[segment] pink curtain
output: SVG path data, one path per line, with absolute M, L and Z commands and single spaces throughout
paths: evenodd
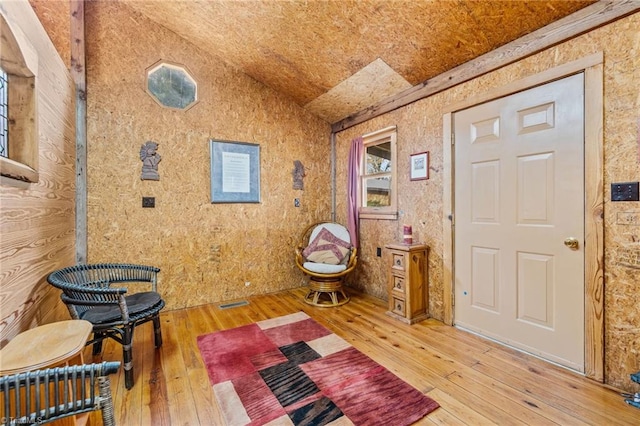
M 359 223 L 358 200 L 358 189 L 360 168 L 360 164 L 363 152 L 363 137 L 358 137 L 353 139 L 349 153 L 348 166 L 348 174 L 347 203 L 348 213 L 347 227 L 349 231 L 352 245 L 359 248 Z

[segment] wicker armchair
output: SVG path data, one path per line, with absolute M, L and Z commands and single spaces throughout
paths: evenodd
M 348 302 L 350 298 L 345 292 L 342 284 L 346 275 L 355 269 L 357 262 L 357 248 L 351 245 L 349 232 L 343 225 L 331 222 L 320 222 L 311 225 L 305 230 L 295 250 L 297 267 L 305 274 L 309 276 L 309 290 L 304 300 L 308 304 L 321 307 L 330 307 L 339 306 Z M 331 246 L 331 241 L 323 240 L 322 233 L 326 233 L 331 232 L 328 238 L 343 245 L 344 258 L 336 264 L 319 262 L 310 259 L 309 250 L 315 241 L 322 241 L 315 247 L 321 249 L 327 246 Z M 331 258 L 335 253 L 330 250 L 325 250 Z
M 102 341 L 106 338 L 111 338 L 123 345 L 123 358 L 126 388 L 130 390 L 134 383 L 132 351 L 133 332 L 135 327 L 146 322 L 153 321 L 154 326 L 155 348 L 161 347 L 162 343 L 161 327 L 159 317 L 160 310 L 166 305 L 157 290 L 157 275 L 160 269 L 152 266 L 125 264 L 88 264 L 68 267 L 55 271 L 48 276 L 48 283 L 62 290 L 61 299 L 66 305 L 73 319 L 85 319 L 93 324 L 93 339 L 86 344 L 93 344 L 93 355 L 99 354 L 102 349 Z M 150 290 L 127 295 L 127 287 L 111 287 L 120 283 L 149 283 Z
M 101 410 L 103 425 L 108 426 L 115 425 L 113 402 L 111 393 L 109 375 L 117 372 L 120 366 L 120 362 L 105 362 L 97 364 L 76 365 L 38 370 L 0 377 L 0 394 L 3 406 L 0 412 L 0 424 L 5 425 L 45 424 L 62 418 L 93 411 Z M 96 395 L 96 384 L 99 388 Z

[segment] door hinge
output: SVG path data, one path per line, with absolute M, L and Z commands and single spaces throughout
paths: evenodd
M 455 306 L 455 297 L 454 293 L 456 293 L 452 291 L 451 296 L 451 305 L 452 307 Z
M 455 133 L 452 132 L 451 135 L 451 145 L 455 145 Z
M 452 213 L 448 215 L 448 218 L 451 222 L 452 226 L 456 225 L 455 224 L 455 220 L 454 213 L 453 215 Z

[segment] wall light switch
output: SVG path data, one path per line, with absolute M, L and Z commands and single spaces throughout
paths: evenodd
M 142 207 L 145 208 L 154 208 L 155 206 L 155 197 L 143 197 L 142 200 Z
M 620 183 L 611 183 L 611 201 L 640 201 L 639 182 L 624 182 Z

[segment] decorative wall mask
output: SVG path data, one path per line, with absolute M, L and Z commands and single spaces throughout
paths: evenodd
M 304 190 L 304 185 L 303 178 L 306 176 L 303 164 L 298 160 L 294 160 L 294 168 L 292 172 L 293 178 L 293 190 Z
M 141 146 L 140 153 L 140 158 L 143 163 L 142 168 L 141 180 L 161 180 L 158 171 L 158 164 L 161 160 L 161 156 L 157 153 L 158 143 L 152 141 L 148 141 L 143 145 Z

